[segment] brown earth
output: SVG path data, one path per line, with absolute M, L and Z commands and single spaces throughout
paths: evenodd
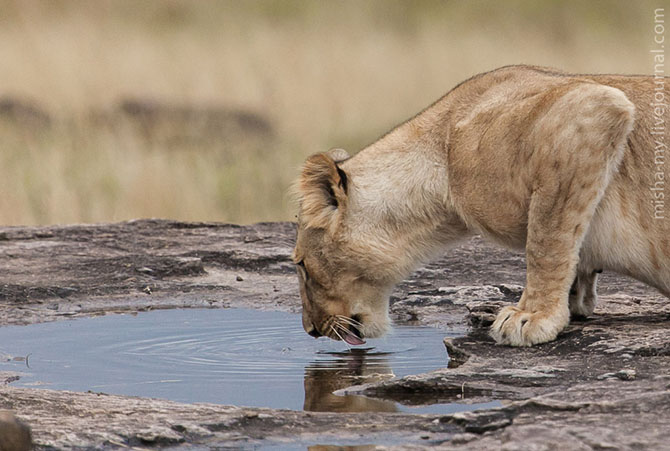
M 395 448 L 436 447 L 478 449 L 670 449 L 670 301 L 644 285 L 615 275 L 604 273 L 600 283 L 600 302 L 593 319 L 574 323 L 554 342 L 525 350 L 496 346 L 484 330 L 500 306 L 518 300 L 524 280 L 524 256 L 505 251 L 473 239 L 417 272 L 393 293 L 391 313 L 397 322 L 435 325 L 464 336 L 446 341 L 452 360 L 449 367 L 432 373 L 341 390 L 411 404 L 442 402 L 472 403 L 501 400 L 503 407 L 448 415 L 418 415 L 391 413 L 328 413 L 244 408 L 206 404 L 182 404 L 164 400 L 14 387 L 15 374 L 0 371 L 0 409 L 12 410 L 18 419 L 30 426 L 37 448 L 210 447 L 251 447 L 270 444 L 299 446 L 320 443 L 374 444 Z M 178 307 L 211 308 L 240 307 L 298 312 L 300 307 L 294 270 L 289 258 L 295 233 L 294 224 L 276 223 L 242 226 L 150 220 L 112 224 L 30 228 L 20 227 L 0 228 L 0 325 L 23 324 L 114 313 Z

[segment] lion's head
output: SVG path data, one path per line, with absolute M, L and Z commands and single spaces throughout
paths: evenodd
M 303 310 L 302 315 L 303 326 L 306 332 L 315 337 L 326 336 L 336 340 L 343 340 L 352 345 L 363 344 L 365 339 L 382 336 L 389 329 L 388 308 L 388 296 L 395 281 L 375 270 L 377 266 L 375 256 L 381 251 L 366 237 L 370 236 L 351 220 L 350 202 L 354 182 L 340 165 L 348 156 L 345 151 L 339 150 L 314 155 L 308 158 L 295 188 L 300 204 L 297 238 L 293 259 L 298 271 Z

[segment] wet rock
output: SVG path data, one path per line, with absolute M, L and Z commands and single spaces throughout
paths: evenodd
M 597 379 L 601 380 L 606 379 L 617 378 L 621 380 L 634 380 L 636 377 L 636 371 L 633 369 L 623 369 L 615 373 L 606 373 L 597 377 Z
M 446 418 L 446 421 L 454 423 L 462 426 L 466 432 L 475 433 L 479 434 L 504 428 L 512 424 L 512 420 L 514 416 L 513 412 L 502 410 L 496 410 L 491 412 L 481 413 L 476 413 L 470 412 L 458 413 Z
M 300 304 L 296 288 L 296 276 L 290 258 L 295 233 L 293 224 L 271 224 L 244 227 L 209 223 L 182 223 L 171 221 L 142 220 L 116 224 L 30 228 L 0 227 L 0 233 L 5 239 L 0 247 L 0 270 L 3 276 L 0 286 L 0 324 L 20 324 L 57 319 L 60 312 L 69 312 L 75 317 L 109 311 L 137 311 L 152 307 L 201 307 L 210 300 L 221 300 L 231 307 L 274 308 L 286 311 L 298 311 Z M 242 276 L 248 284 L 232 283 Z M 245 242 L 251 234 L 258 238 L 252 243 Z M 59 309 L 49 309 L 57 303 Z
M 15 417 L 10 411 L 4 410 L 0 410 L 0 450 L 5 451 L 26 451 L 32 449 L 32 442 L 31 433 L 29 427 L 24 424 Z
M 362 443 L 394 444 L 393 449 L 420 449 L 441 446 L 457 449 L 662 449 L 670 440 L 670 301 L 642 284 L 611 274 L 602 274 L 599 284 L 600 299 L 594 317 L 572 324 L 553 342 L 526 349 L 498 346 L 488 337 L 487 327 L 500 308 L 519 300 L 525 277 L 523 255 L 492 247 L 475 238 L 421 269 L 397 287 L 391 297 L 391 316 L 398 322 L 441 327 L 449 337 L 444 341 L 451 358 L 449 367 L 430 373 L 346 388 L 334 387 L 340 395 L 366 395 L 381 406 L 396 401 L 411 405 L 440 402 L 465 404 L 498 401 L 501 407 L 448 415 L 419 415 L 385 412 L 348 413 L 300 412 L 202 404 L 183 404 L 160 400 L 13 387 L 19 373 L 0 373 L 0 408 L 9 408 L 32 427 L 36 445 L 44 448 L 159 447 L 163 446 L 248 447 L 270 443 Z M 267 223 L 248 226 L 151 220 L 140 220 L 115 224 L 0 228 L 0 325 L 23 324 L 115 312 L 133 312 L 157 308 L 186 308 L 239 307 L 300 312 L 296 273 L 290 258 L 296 229 L 291 223 Z
M 142 444 L 161 445 L 173 445 L 184 441 L 183 431 L 178 431 L 171 427 L 166 426 L 151 425 L 132 434 L 130 441 L 139 440 Z
M 436 417 L 393 413 L 392 415 L 372 412 L 342 415 L 337 413 L 303 412 L 283 410 L 255 409 L 209 404 L 182 404 L 165 400 L 48 390 L 23 389 L 6 386 L 0 388 L 0 405 L 11 403 L 34 428 L 35 444 L 41 447 L 68 448 L 76 447 L 97 448 L 112 445 L 117 447 L 150 446 L 175 446 L 181 444 L 203 445 L 218 449 L 251 448 L 262 441 L 274 443 L 289 443 L 297 441 L 323 442 L 359 439 L 363 434 L 372 439 L 376 436 L 396 437 L 399 442 L 415 440 L 417 431 L 423 433 Z M 460 429 L 456 426 L 445 423 L 441 429 L 433 433 L 434 438 L 443 441 Z
M 205 273 L 202 260 L 196 257 L 178 257 L 174 258 L 165 258 L 158 261 L 154 262 L 153 267 L 144 266 L 136 269 L 137 272 L 147 275 L 160 278 L 174 276 L 189 276 L 203 274 Z

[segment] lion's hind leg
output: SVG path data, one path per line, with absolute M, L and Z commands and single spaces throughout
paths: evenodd
M 518 306 L 502 308 L 491 328 L 491 335 L 498 343 L 516 346 L 528 346 L 553 340 L 570 320 L 569 291 L 575 277 L 580 248 L 595 210 L 622 158 L 626 139 L 632 128 L 634 107 L 620 90 L 602 85 L 585 83 L 577 85 L 558 98 L 534 127 L 532 138 L 536 146 L 530 163 L 535 168 L 528 215 L 528 229 L 526 245 L 527 269 L 526 287 Z
M 571 318 L 586 318 L 592 315 L 597 301 L 597 283 L 598 275 L 602 270 L 587 270 L 582 268 L 578 268 L 576 276 L 569 293 L 569 306 Z

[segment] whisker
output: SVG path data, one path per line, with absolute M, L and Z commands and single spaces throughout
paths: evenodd
M 341 324 L 337 323 L 334 324 L 341 330 L 345 335 L 347 335 L 351 334 L 351 331 L 346 327 Z M 339 334 L 338 335 L 339 337 Z
M 352 318 L 345 316 L 341 315 L 337 315 L 337 318 L 342 321 L 359 328 L 363 326 L 363 324 L 356 320 Z
M 322 330 L 327 330 L 331 328 L 332 328 L 332 322 L 335 320 L 331 317 L 328 317 L 325 321 L 322 326 Z
M 330 327 L 330 328 L 336 335 L 340 340 L 346 343 L 343 338 L 340 334 L 335 328 L 332 324 Z M 337 325 L 337 323 L 333 323 L 336 325 Z M 348 343 L 347 344 L 348 346 Z
M 347 334 L 349 334 L 353 332 L 358 336 L 362 336 L 362 331 L 361 333 L 360 327 L 353 324 L 347 323 L 342 324 L 340 323 L 336 323 L 339 328 Z
M 338 318 L 338 322 L 339 321 L 343 323 L 352 325 L 357 326 L 359 325 L 355 323 L 354 322 L 347 318 L 341 317 L 342 318 Z
M 338 319 L 336 322 L 337 324 L 342 325 L 348 325 L 346 326 L 352 325 L 351 323 L 347 322 L 346 321 L 342 319 Z
M 337 322 L 335 322 L 334 325 L 336 327 L 340 330 L 345 333 L 349 333 L 349 329 L 343 325 Z

